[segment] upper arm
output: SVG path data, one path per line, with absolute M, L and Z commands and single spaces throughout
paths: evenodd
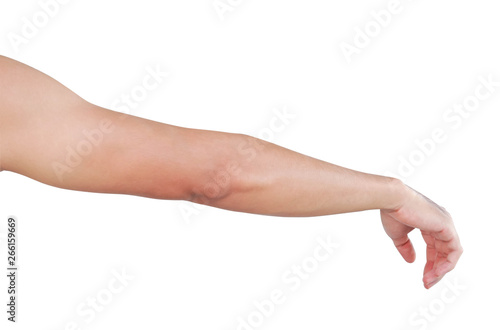
M 63 188 L 86 191 L 129 194 L 168 199 L 189 199 L 198 183 L 207 180 L 212 167 L 217 167 L 217 157 L 213 157 L 215 150 L 210 154 L 211 140 L 206 136 L 217 133 L 182 128 L 115 112 L 90 104 L 53 79 L 34 69 L 12 60 L 0 57 L 0 156 L 2 169 L 19 173 L 44 183 Z

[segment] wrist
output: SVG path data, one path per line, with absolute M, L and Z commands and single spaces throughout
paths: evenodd
M 380 208 L 386 210 L 391 211 L 395 211 L 400 209 L 404 205 L 405 205 L 408 199 L 411 198 L 413 190 L 403 183 L 400 179 L 389 177 L 384 177 L 387 181 L 384 194 L 386 197 L 383 202 Z

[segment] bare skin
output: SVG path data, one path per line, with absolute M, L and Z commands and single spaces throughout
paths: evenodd
M 112 111 L 89 103 L 50 77 L 22 63 L 0 56 L 0 170 L 12 171 L 50 185 L 61 188 L 93 192 L 137 195 L 151 198 L 185 200 L 230 210 L 259 214 L 292 217 L 318 216 L 374 209 L 379 209 L 384 229 L 406 262 L 415 261 L 415 252 L 407 234 L 415 228 L 420 229 L 427 246 L 427 260 L 423 278 L 424 286 L 429 289 L 455 267 L 463 251 L 451 217 L 446 210 L 396 179 L 355 171 L 319 160 L 246 135 L 184 128 L 170 125 Z

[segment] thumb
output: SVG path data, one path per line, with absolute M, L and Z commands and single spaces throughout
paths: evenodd
M 406 262 L 410 263 L 414 262 L 416 258 L 416 254 L 413 245 L 411 241 L 406 234 L 404 237 L 396 238 L 398 239 L 393 239 L 394 244 L 397 249 Z

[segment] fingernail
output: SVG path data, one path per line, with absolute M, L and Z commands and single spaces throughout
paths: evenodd
M 437 280 L 433 280 L 435 281 L 432 281 L 428 283 L 427 284 L 427 288 L 429 289 L 437 283 Z

